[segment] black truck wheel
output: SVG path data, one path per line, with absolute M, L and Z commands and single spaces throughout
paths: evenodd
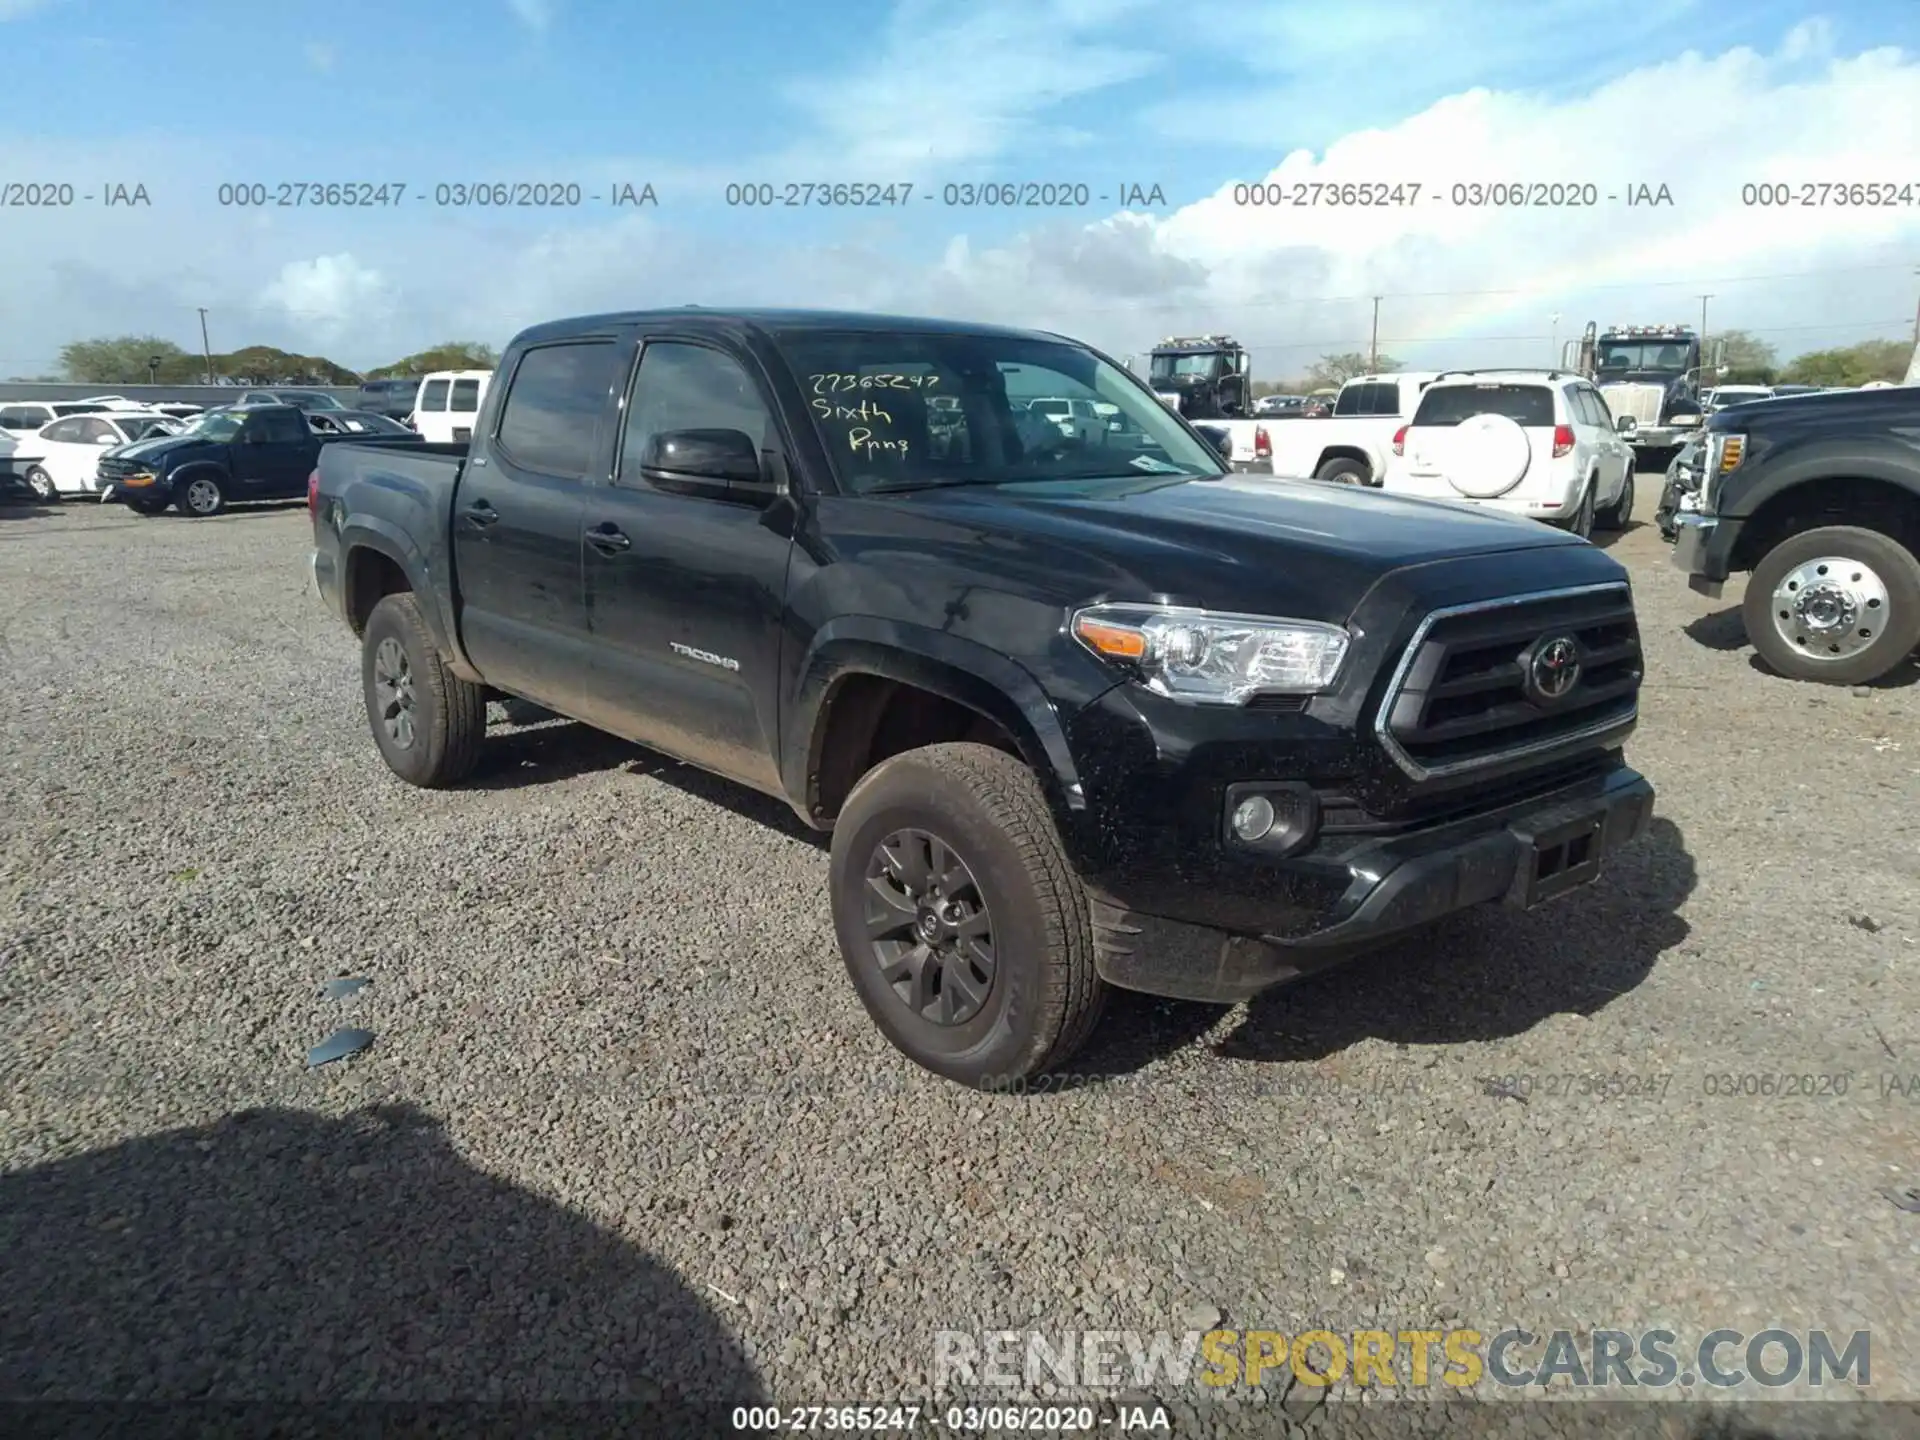
M 1920 644 L 1920 559 L 1886 534 L 1858 527 L 1832 526 L 1800 532 L 1772 549 L 1752 571 L 1742 608 L 1747 639 L 1770 668 L 1789 678 L 1839 685 L 1862 684 L 1890 672 Z
M 398 777 L 421 788 L 441 788 L 455 784 L 470 774 L 481 753 L 486 723 L 485 689 L 455 676 L 443 661 L 411 592 L 385 596 L 372 611 L 363 634 L 363 687 L 370 728 L 383 759 Z
M 831 844 L 830 889 L 837 939 L 856 991 L 882 1034 L 918 1065 L 963 1084 L 986 1090 L 1017 1085 L 1062 1063 L 1083 1044 L 1098 1018 L 1106 990 L 1095 969 L 1090 911 L 1035 776 L 1021 761 L 992 747 L 954 742 L 909 751 L 884 762 L 859 781 L 836 821 Z

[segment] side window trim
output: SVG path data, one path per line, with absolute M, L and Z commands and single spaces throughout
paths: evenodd
M 754 357 L 739 354 L 706 336 L 691 336 L 665 332 L 639 335 L 618 409 L 618 428 L 608 483 L 611 488 L 650 494 L 668 494 L 644 483 L 623 482 L 630 417 L 644 360 L 650 347 L 676 345 L 699 348 L 714 353 L 739 367 L 753 387 L 754 395 L 768 415 L 770 429 L 780 445 L 780 457 L 773 480 L 779 494 L 791 491 L 793 445 L 779 405 L 772 398 L 772 388 Z
M 512 373 L 508 378 L 499 404 L 494 410 L 488 438 L 493 448 L 515 469 L 550 479 L 586 484 L 594 473 L 595 457 L 600 454 L 601 431 L 606 421 L 605 396 L 597 408 L 589 448 L 588 460 L 579 474 L 569 474 L 545 469 L 518 459 L 501 439 L 500 433 L 513 397 L 513 390 L 529 357 L 541 351 L 582 346 L 602 346 L 618 349 L 618 336 L 597 334 L 564 338 L 528 345 L 515 360 Z M 452 383 L 449 379 L 449 400 Z

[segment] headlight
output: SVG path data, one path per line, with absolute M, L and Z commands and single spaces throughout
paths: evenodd
M 1340 627 L 1314 622 L 1220 613 L 1174 607 L 1117 605 L 1092 607 L 1074 613 L 1070 627 L 1077 640 L 1100 657 L 1133 667 L 1148 688 L 1168 697 L 1206 704 L 1238 705 L 1261 693 L 1313 694 L 1332 685 L 1349 646 L 1349 634 Z
M 1709 434 L 1700 479 L 1701 513 L 1715 515 L 1720 478 L 1738 468 L 1744 456 L 1745 435 L 1723 431 Z

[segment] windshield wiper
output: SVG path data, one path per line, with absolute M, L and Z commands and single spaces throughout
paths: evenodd
M 941 478 L 885 485 L 864 489 L 857 493 L 864 495 L 896 494 L 943 488 L 999 484 L 1001 480 L 949 478 Z

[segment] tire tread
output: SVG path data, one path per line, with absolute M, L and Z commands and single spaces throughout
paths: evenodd
M 428 753 L 438 757 L 421 778 L 402 777 L 425 789 L 447 788 L 459 783 L 472 773 L 481 755 L 485 738 L 487 711 L 485 688 L 456 676 L 446 664 L 426 624 L 417 597 L 409 591 L 385 596 L 375 607 L 366 626 L 369 647 L 376 644 L 383 616 L 390 616 L 413 663 L 418 681 L 424 682 L 432 697 L 433 723 L 428 739 Z

